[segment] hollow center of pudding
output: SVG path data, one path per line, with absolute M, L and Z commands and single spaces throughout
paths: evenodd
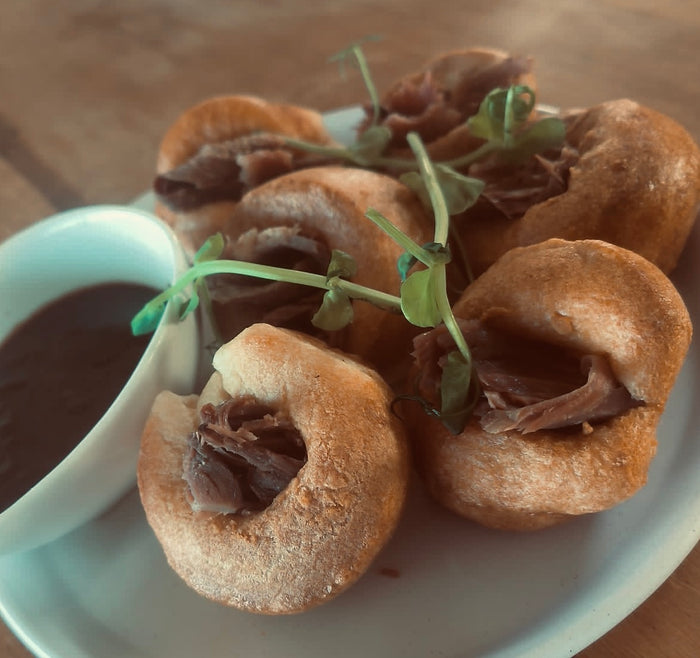
M 580 426 L 590 429 L 591 424 L 618 416 L 644 403 L 633 398 L 616 377 L 607 358 L 601 354 L 583 353 L 508 330 L 485 322 L 460 320 L 459 324 L 471 349 L 474 369 L 482 392 L 482 397 L 474 412 L 484 430 L 493 433 L 515 430 L 525 434 L 545 429 L 556 429 Z M 455 349 L 454 341 L 443 325 L 415 339 L 414 356 L 422 373 L 420 385 L 422 395 L 431 400 L 440 399 L 442 371 L 448 354 Z
M 237 201 L 249 190 L 277 177 L 290 172 L 296 168 L 291 150 L 285 147 L 284 138 L 266 133 L 256 133 L 218 142 L 203 144 L 193 156 L 177 167 L 156 177 L 153 184 L 154 190 L 160 201 L 176 212 L 190 211 L 211 203 L 230 200 Z
M 183 474 L 191 495 L 190 502 L 193 510 L 229 514 L 251 514 L 267 508 L 279 493 L 287 487 L 308 459 L 302 435 L 283 411 L 275 410 L 251 397 L 240 397 L 227 400 L 218 405 L 206 404 L 200 410 L 200 425 L 189 437 L 183 465 Z
M 579 162 L 579 151 L 567 143 L 560 148 L 555 148 L 532 156 L 524 162 L 516 163 L 504 162 L 497 156 L 475 164 L 469 168 L 469 175 L 481 179 L 485 185 L 482 195 L 483 202 L 487 203 L 496 214 L 510 220 L 519 220 L 533 206 L 564 193 L 568 190 L 571 169 Z
M 233 274 L 219 274 L 207 279 L 216 323 L 223 340 L 228 341 L 246 327 L 257 322 L 293 329 L 313 335 L 319 335 L 318 330 L 311 324 L 311 319 L 321 304 L 324 290 L 297 284 Z M 228 238 L 223 258 L 325 275 L 332 253 L 322 236 L 314 235 L 298 226 L 272 226 L 262 229 L 252 228 L 235 238 Z

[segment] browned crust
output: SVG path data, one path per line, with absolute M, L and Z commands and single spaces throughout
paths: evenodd
M 513 431 L 488 435 L 473 418 L 463 433 L 453 437 L 439 422 L 412 408 L 407 408 L 416 445 L 418 465 L 430 491 L 445 506 L 469 518 L 494 527 L 525 530 L 551 525 L 568 517 L 605 509 L 627 498 L 644 485 L 656 444 L 656 427 L 691 340 L 692 327 L 686 307 L 673 285 L 659 269 L 635 253 L 598 241 L 570 242 L 554 239 L 537 245 L 511 250 L 469 287 L 454 308 L 457 318 L 498 318 L 506 327 L 529 336 L 582 351 L 606 355 L 617 377 L 643 405 L 597 426 L 591 434 L 539 431 L 525 436 Z
M 197 396 L 179 397 L 166 391 L 158 396 L 143 434 L 138 473 L 139 490 L 146 515 L 173 569 L 199 594 L 225 604 L 261 614 L 282 614 L 299 612 L 332 599 L 358 580 L 391 536 L 403 508 L 408 482 L 408 451 L 401 426 L 389 410 L 391 394 L 380 377 L 340 353 L 331 351 L 313 339 L 266 325 L 254 325 L 218 351 L 213 360 L 217 370 L 202 394 L 202 401 L 216 401 L 226 396 L 249 395 L 287 412 L 303 436 L 309 460 L 289 486 L 263 512 L 246 517 L 193 512 L 187 501 L 186 485 L 182 477 L 182 460 L 186 436 L 195 426 Z
M 405 76 L 394 84 L 397 86 L 405 82 L 419 83 L 425 75 L 428 71 L 438 84 L 447 89 L 453 89 L 463 78 L 474 76 L 502 62 L 513 55 L 504 50 L 495 48 L 476 47 L 465 49 L 452 49 L 430 59 L 421 66 L 419 70 Z M 520 77 L 518 83 L 528 85 L 534 90 L 536 83 L 534 75 L 529 73 Z
M 258 97 L 247 95 L 223 95 L 207 99 L 188 109 L 179 116 L 167 130 L 160 144 L 157 163 L 157 173 L 164 173 L 186 162 L 203 144 L 220 142 L 260 131 L 270 132 L 322 144 L 331 143 L 331 139 L 324 126 L 321 114 L 312 109 L 294 105 L 273 103 Z
M 481 221 L 474 212 L 468 213 L 461 233 L 474 270 L 478 274 L 512 247 L 533 244 L 554 237 L 571 240 L 598 239 L 613 243 L 639 253 L 668 273 L 674 269 L 696 218 L 700 204 L 700 149 L 686 130 L 671 118 L 627 99 L 604 102 L 589 109 L 571 113 L 568 118 L 567 141 L 580 151 L 580 158 L 571 171 L 569 186 L 566 192 L 531 207 L 521 219 L 512 221 L 487 218 Z
M 192 211 L 174 211 L 157 200 L 155 206 L 155 214 L 173 228 L 190 260 L 208 238 L 223 231 L 223 227 L 230 216 L 237 203 L 236 201 L 223 201 L 212 203 Z
M 186 110 L 169 127 L 160 144 L 155 173 L 162 174 L 186 162 L 205 144 L 220 142 L 261 131 L 282 135 L 320 144 L 334 144 L 323 123 L 322 115 L 313 109 L 294 105 L 273 103 L 259 97 L 247 95 L 223 95 L 207 99 Z M 190 256 L 210 236 L 221 230 L 223 220 L 236 202 L 217 202 L 192 212 L 172 210 L 158 201 L 155 210 L 156 214 L 174 228 Z
M 353 256 L 358 266 L 353 282 L 395 295 L 399 295 L 400 281 L 396 263 L 404 250 L 364 215 L 371 207 L 381 213 L 418 244 L 423 244 L 432 238 L 432 221 L 415 194 L 405 186 L 389 176 L 366 170 L 340 167 L 317 167 L 288 174 L 268 182 L 246 194 L 232 211 L 223 228 L 226 235 L 234 238 L 249 229 L 273 226 L 298 226 L 309 234 L 322 236 L 331 249 L 339 249 Z M 361 356 L 385 373 L 398 361 L 406 363 L 415 329 L 400 315 L 382 310 L 366 302 L 355 301 L 354 306 L 354 320 L 343 332 L 339 346 L 346 351 Z
M 416 457 L 420 472 L 430 493 L 448 509 L 486 526 L 510 530 L 532 530 L 553 525 L 574 516 L 608 509 L 631 496 L 646 483 L 648 469 L 656 449 L 655 428 L 660 415 L 658 409 L 639 408 L 616 420 L 599 426 L 590 438 L 579 435 L 564 438 L 555 432 L 540 431 L 533 435 L 522 435 L 516 432 L 489 435 L 473 420 L 460 435 L 453 436 L 437 420 L 413 412 L 411 417 L 423 439 L 416 442 Z

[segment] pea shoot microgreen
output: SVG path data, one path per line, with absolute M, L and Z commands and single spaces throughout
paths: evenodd
M 362 39 L 351 44 L 346 48 L 332 56 L 329 61 L 335 61 L 340 63 L 341 67 L 341 72 L 344 72 L 344 65 L 348 62 L 357 66 L 359 70 L 371 101 L 373 117 L 372 122 L 372 126 L 378 125 L 381 109 L 381 105 L 378 92 L 372 78 L 367 60 L 361 46 L 362 42 L 371 41 L 376 41 L 381 38 L 376 35 L 367 35 Z
M 333 250 L 327 271 L 326 278 L 328 289 L 324 295 L 322 304 L 311 320 L 314 326 L 330 331 L 340 330 L 352 322 L 354 313 L 350 295 L 343 288 L 342 281 L 355 275 L 357 271 L 357 265 L 354 259 L 348 254 L 340 250 Z
M 478 383 L 472 372 L 472 356 L 468 345 L 453 313 L 447 292 L 447 280 L 446 267 L 450 259 L 447 244 L 449 232 L 449 209 L 436 168 L 431 161 L 423 143 L 417 133 L 409 133 L 408 142 L 416 157 L 421 179 L 433 210 L 435 225 L 433 242 L 421 248 L 411 245 L 410 255 L 426 267 L 405 277 L 400 292 L 403 313 L 411 323 L 424 327 L 434 327 L 444 324 L 458 348 L 449 353 L 443 368 L 440 388 L 441 400 L 441 410 L 434 412 L 451 431 L 460 433 L 479 395 Z M 369 217 L 376 219 L 375 214 Z
M 389 311 L 400 312 L 400 298 L 344 279 L 338 274 L 324 275 L 236 260 L 217 260 L 212 258 L 196 262 L 167 289 L 155 297 L 142 308 L 132 320 L 131 325 L 132 333 L 138 335 L 151 332 L 159 322 L 170 300 L 180 300 L 181 319 L 196 309 L 199 305 L 201 294 L 201 286 L 205 277 L 218 274 L 235 274 L 308 286 L 335 292 L 336 299 L 342 292 L 349 299 L 363 300 Z M 207 253 L 213 253 L 212 245 L 222 240 L 222 236 L 218 234 L 207 240 L 200 251 Z
M 480 146 L 458 157 L 433 163 L 452 215 L 461 212 L 472 205 L 483 189 L 483 182 L 462 174 L 458 172 L 489 156 L 495 155 L 507 162 L 522 162 L 535 154 L 563 145 L 565 134 L 565 125 L 559 117 L 549 116 L 532 121 L 533 111 L 536 107 L 535 91 L 525 85 L 512 85 L 507 88 L 496 88 L 486 95 L 475 115 L 467 119 L 466 125 L 471 135 L 485 141 Z M 382 110 L 380 99 L 359 40 L 330 58 L 343 64 L 352 61 L 359 70 L 371 102 L 372 114 L 370 125 L 347 147 L 324 146 L 287 137 L 283 137 L 288 146 L 360 167 L 403 172 L 402 180 L 411 187 L 421 188 L 416 159 L 386 156 L 385 152 L 392 136 L 388 128 L 380 124 Z M 377 37 L 367 37 L 364 41 L 377 39 Z

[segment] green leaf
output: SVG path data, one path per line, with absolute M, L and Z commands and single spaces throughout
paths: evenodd
M 439 164 L 435 166 L 438 181 L 443 192 L 449 215 L 454 215 L 463 212 L 468 208 L 474 205 L 484 189 L 485 183 L 481 180 L 461 174 L 450 167 Z
M 400 182 L 415 192 L 424 208 L 428 210 L 432 210 L 432 202 L 423 177 L 417 172 L 414 171 L 401 174 L 399 178 Z
M 509 162 L 517 163 L 527 160 L 533 155 L 544 152 L 553 148 L 559 148 L 563 145 L 566 134 L 566 125 L 559 117 L 547 117 L 538 121 L 515 137 L 512 149 L 502 153 L 501 157 Z
M 390 129 L 384 126 L 374 125 L 369 128 L 361 134 L 358 138 L 348 149 L 354 156 L 355 163 L 365 166 L 371 166 L 372 162 L 381 156 L 385 150 L 392 136 Z
M 410 253 L 406 252 L 399 257 L 397 261 L 397 269 L 399 273 L 401 282 L 405 281 L 411 268 L 418 262 L 418 259 Z
M 447 355 L 443 370 L 441 382 L 441 410 L 436 409 L 428 400 L 417 394 L 404 394 L 396 397 L 392 405 L 392 410 L 395 403 L 402 400 L 411 401 L 419 403 L 427 415 L 435 417 L 453 434 L 458 434 L 462 432 L 473 410 L 475 398 L 473 393 L 478 390 L 478 384 L 476 390 L 472 378 L 472 371 L 466 359 L 457 349 Z
M 503 143 L 507 141 L 506 132 L 507 126 L 513 134 L 529 117 L 534 107 L 535 99 L 534 93 L 529 87 L 522 85 L 516 85 L 508 89 L 498 88 L 493 90 L 484 98 L 476 114 L 467 120 L 467 125 L 471 134 L 482 139 Z
M 193 290 L 192 296 L 188 299 L 182 300 L 179 305 L 178 312 L 178 316 L 181 321 L 183 320 L 199 306 L 199 296 L 196 290 Z
M 441 401 L 440 419 L 451 432 L 458 434 L 463 430 L 466 420 L 471 413 L 472 407 L 468 403 L 471 386 L 472 370 L 471 366 L 457 349 L 447 355 L 446 361 L 442 368 L 441 387 L 440 385 Z
M 423 262 L 429 261 L 432 265 L 440 263 L 445 264 L 451 261 L 451 255 L 448 249 L 440 243 L 430 242 L 423 245 L 421 249 L 428 253 L 423 256 Z M 397 262 L 397 268 L 402 282 L 405 281 L 410 270 L 419 260 L 415 255 L 406 252 L 400 256 Z
M 433 327 L 440 323 L 442 318 L 436 302 L 435 287 L 432 267 L 412 273 L 402 284 L 400 290 L 401 305 L 402 311 L 407 320 L 418 327 Z
M 504 114 L 509 111 L 512 113 L 512 119 L 516 126 L 524 124 L 530 116 L 535 106 L 535 94 L 533 90 L 527 86 L 523 85 L 514 85 L 508 90 L 506 90 Z
M 337 287 L 341 277 L 353 277 L 357 271 L 357 264 L 353 257 L 341 250 L 333 249 L 331 255 L 331 259 L 327 270 L 326 281 L 329 287 L 323 298 L 322 305 L 312 318 L 312 325 L 328 331 L 335 331 L 343 328 L 353 321 L 353 308 L 349 296 L 342 290 Z
M 347 294 L 340 290 L 336 289 L 331 289 L 324 294 L 323 301 L 321 306 L 312 318 L 312 324 L 317 327 L 329 331 L 335 331 L 343 328 L 352 322 L 353 318 L 353 309 L 351 301 Z
M 156 304 L 152 302 L 147 303 L 131 320 L 131 331 L 134 336 L 143 335 L 153 332 L 158 325 L 165 311 L 167 302 L 163 301 L 162 303 Z
M 221 255 L 225 245 L 225 241 L 221 233 L 217 233 L 206 240 L 196 253 L 192 261 L 196 264 L 207 261 L 217 260 Z
M 485 185 L 481 180 L 461 174 L 451 167 L 437 163 L 434 167 L 437 180 L 442 192 L 449 216 L 458 214 L 475 204 Z M 426 184 L 421 175 L 416 172 L 408 172 L 400 176 L 400 181 L 415 192 L 423 204 L 428 210 L 432 210 L 432 204 Z
M 357 273 L 357 264 L 355 260 L 352 256 L 341 250 L 334 249 L 331 253 L 331 257 L 327 271 L 327 280 L 338 277 L 349 278 L 353 276 Z
M 467 126 L 471 134 L 476 137 L 489 141 L 494 141 L 503 142 L 503 120 L 497 120 L 492 116 L 488 102 L 488 96 L 482 103 L 477 114 L 471 117 L 467 121 Z

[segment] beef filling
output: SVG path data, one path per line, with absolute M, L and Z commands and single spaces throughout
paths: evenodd
M 510 57 L 498 63 L 475 72 L 471 71 L 455 76 L 453 84 L 448 87 L 443 86 L 436 81 L 429 70 L 417 81 L 408 79 L 398 84 L 389 91 L 382 100 L 380 111 L 380 124 L 389 128 L 393 134 L 390 146 L 405 146 L 406 135 L 412 131 L 417 132 L 424 142 L 428 143 L 446 134 L 477 113 L 481 103 L 490 91 L 497 88 L 507 88 L 531 69 L 532 63 L 530 59 L 521 57 Z M 366 118 L 357 130 L 361 133 L 372 124 L 372 107 L 365 108 Z
M 157 176 L 153 184 L 154 190 L 159 200 L 174 211 L 190 211 L 208 203 L 227 200 L 238 201 L 248 191 L 272 179 L 295 170 L 322 164 L 329 164 L 330 160 L 311 155 L 299 153 L 285 145 L 284 138 L 269 133 L 258 133 L 224 141 L 203 145 L 193 157 L 174 169 Z
M 286 488 L 306 462 L 306 448 L 300 433 L 286 415 L 258 402 L 253 397 L 232 398 L 216 406 L 207 403 L 200 411 L 200 426 L 188 437 L 188 446 L 183 463 L 183 476 L 189 488 L 192 510 L 224 514 L 251 514 L 267 508 L 279 493 Z
M 318 335 L 319 333 L 311 323 L 311 319 L 322 303 L 323 290 L 295 284 L 239 275 L 222 274 L 209 277 L 207 281 L 218 326 L 223 338 L 229 340 L 246 327 L 256 322 L 262 322 Z M 261 230 L 251 229 L 234 240 L 228 240 L 222 258 L 237 260 L 320 274 L 326 273 L 332 252 L 320 236 L 312 236 L 304 232 L 297 226 L 276 226 Z
M 567 191 L 570 169 L 578 162 L 579 154 L 575 148 L 569 145 L 565 145 L 560 149 L 532 156 L 524 163 L 515 165 L 501 162 L 496 157 L 473 165 L 469 168 L 468 174 L 483 181 L 485 186 L 481 196 L 498 214 L 510 220 L 520 219 L 530 207 Z
M 460 326 L 471 349 L 474 366 L 483 394 L 474 412 L 484 430 L 493 434 L 515 429 L 524 434 L 546 429 L 570 428 L 581 424 L 587 429 L 593 424 L 619 415 L 644 403 L 634 399 L 627 390 L 616 378 L 606 357 L 595 354 L 583 354 L 552 344 L 518 335 L 477 321 L 468 322 L 460 320 Z M 434 403 L 439 402 L 442 368 L 448 353 L 455 349 L 454 342 L 443 325 L 416 338 L 414 342 L 414 357 L 421 372 L 419 387 L 422 396 Z

